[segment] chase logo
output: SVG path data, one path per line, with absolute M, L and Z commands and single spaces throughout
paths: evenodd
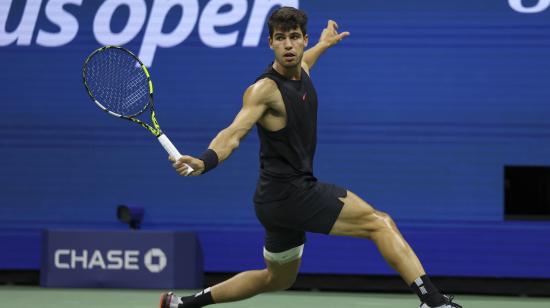
M 185 41 L 195 29 L 201 43 L 210 48 L 222 48 L 240 45 L 244 47 L 257 47 L 270 10 L 276 6 L 299 6 L 299 0 L 213 0 L 207 1 L 189 0 L 108 0 L 101 1 L 66 0 L 0 0 L 0 46 L 7 46 L 15 43 L 16 46 L 27 46 L 33 43 L 39 46 L 53 48 L 71 43 L 77 36 L 82 27 L 85 31 L 92 31 L 95 39 L 100 45 L 124 45 L 137 38 L 142 38 L 138 55 L 146 66 L 152 65 L 157 48 L 169 48 L 177 46 Z M 243 30 L 241 25 L 246 25 Z
M 140 271 L 140 250 L 110 250 L 106 251 L 98 250 L 57 249 L 54 253 L 54 265 L 56 269 L 75 270 L 92 270 L 96 269 L 116 271 Z M 167 257 L 163 250 L 159 248 L 152 248 L 143 255 L 143 264 L 148 271 L 152 273 L 159 273 L 163 271 L 167 265 Z
M 153 273 L 157 273 L 161 272 L 165 268 L 167 264 L 167 260 L 166 256 L 162 250 L 158 248 L 153 248 L 146 253 L 144 257 L 144 262 L 145 266 L 149 271 Z

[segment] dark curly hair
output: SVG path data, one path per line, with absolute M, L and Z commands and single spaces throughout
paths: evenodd
M 269 35 L 272 39 L 274 33 L 276 29 L 285 32 L 299 27 L 304 35 L 306 35 L 308 18 L 304 11 L 291 7 L 280 7 L 272 12 L 268 20 Z

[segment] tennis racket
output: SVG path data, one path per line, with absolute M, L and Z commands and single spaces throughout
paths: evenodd
M 118 118 L 129 120 L 142 126 L 152 133 L 171 157 L 177 160 L 182 156 L 177 149 L 162 131 L 156 119 L 153 103 L 153 85 L 148 70 L 136 55 L 124 48 L 117 46 L 104 46 L 93 51 L 86 59 L 83 65 L 83 81 L 88 94 L 94 103 L 107 113 Z M 152 126 L 137 118 L 148 110 L 150 111 Z M 187 175 L 195 170 L 188 165 Z

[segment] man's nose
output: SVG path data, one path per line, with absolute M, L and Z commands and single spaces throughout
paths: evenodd
M 290 39 L 288 38 L 286 39 L 285 40 L 284 45 L 285 49 L 290 49 L 292 48 L 292 44 Z

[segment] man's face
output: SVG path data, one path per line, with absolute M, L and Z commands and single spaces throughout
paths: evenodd
M 270 47 L 274 52 L 276 61 L 284 67 L 289 68 L 300 66 L 302 60 L 304 49 L 307 45 L 308 41 L 308 36 L 303 34 L 300 28 L 298 27 L 283 33 L 283 30 L 275 29 L 273 36 L 269 38 L 269 43 Z

